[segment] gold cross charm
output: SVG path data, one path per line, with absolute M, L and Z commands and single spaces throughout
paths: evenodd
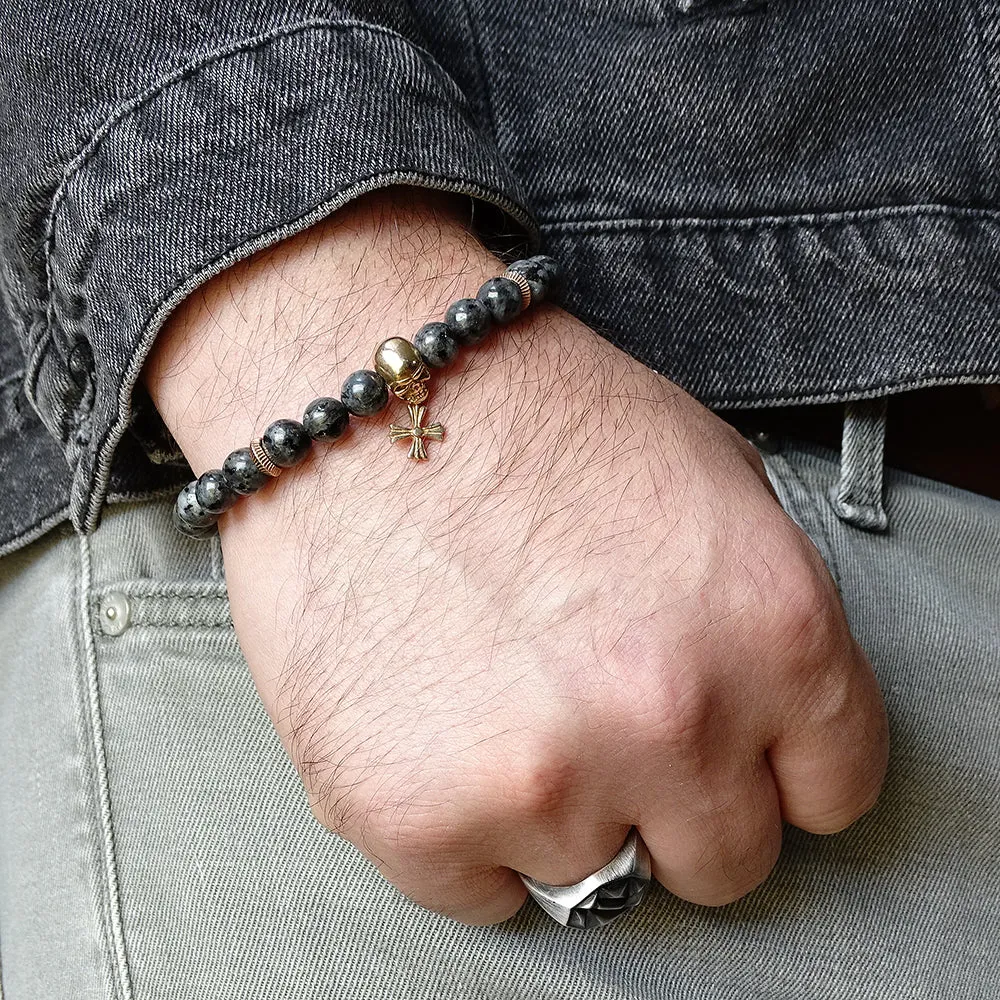
M 408 456 L 416 460 L 424 460 L 428 459 L 424 439 L 443 440 L 444 429 L 440 423 L 433 423 L 426 426 L 421 426 L 426 410 L 424 405 L 409 404 L 408 408 L 412 424 L 410 428 L 390 423 L 389 432 L 390 440 L 394 442 L 406 439 L 413 439 Z

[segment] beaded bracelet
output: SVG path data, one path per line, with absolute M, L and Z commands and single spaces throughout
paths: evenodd
M 374 355 L 374 370 L 357 370 L 343 384 L 340 399 L 320 397 L 306 407 L 302 421 L 276 419 L 252 445 L 232 451 L 219 469 L 208 471 L 179 491 L 173 514 L 175 526 L 188 537 L 204 538 L 215 532 L 219 517 L 242 497 L 253 493 L 284 471 L 302 461 L 315 441 L 331 442 L 344 435 L 352 415 L 365 418 L 381 411 L 388 404 L 391 392 L 408 403 L 411 426 L 389 425 L 389 439 L 410 442 L 409 458 L 420 461 L 427 459 L 426 440 L 443 441 L 444 429 L 439 423 L 424 424 L 431 368 L 442 368 L 456 357 L 459 347 L 481 343 L 493 326 L 508 323 L 530 306 L 552 294 L 561 278 L 561 266 L 551 256 L 539 255 L 511 263 L 502 275 L 485 281 L 474 298 L 459 299 L 447 308 L 443 321 L 426 322 L 410 341 L 397 336 L 380 343 Z

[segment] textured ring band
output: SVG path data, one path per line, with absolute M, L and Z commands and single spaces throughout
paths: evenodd
M 651 859 L 647 848 L 637 830 L 633 827 L 620 851 L 607 865 L 580 882 L 569 886 L 554 886 L 519 873 L 521 879 L 531 895 L 552 918 L 565 926 L 587 929 L 602 926 L 635 908 L 643 899 L 651 878 Z

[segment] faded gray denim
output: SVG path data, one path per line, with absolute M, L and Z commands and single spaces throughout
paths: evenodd
M 761 888 L 733 905 L 711 910 L 680 901 L 659 888 L 632 916 L 597 933 L 577 934 L 555 925 L 531 903 L 504 925 L 473 930 L 422 910 L 402 898 L 351 846 L 320 828 L 253 689 L 230 624 L 218 542 L 198 543 L 179 536 L 170 524 L 168 501 L 113 505 L 97 533 L 76 537 L 64 526 L 0 562 L 0 950 L 4 1000 L 277 1000 L 515 1000 L 731 1000 L 993 1000 L 1000 997 L 1000 547 L 1000 502 L 888 469 L 886 477 L 887 532 L 868 533 L 843 522 L 834 512 L 840 469 L 834 456 L 813 447 L 788 447 L 764 458 L 783 504 L 815 541 L 839 584 L 854 631 L 873 660 L 890 715 L 892 750 L 888 779 L 878 807 L 845 832 L 825 838 L 788 827 L 777 868 Z
M 170 309 L 210 275 L 316 221 L 366 191 L 401 182 L 451 190 L 469 197 L 470 224 L 497 253 L 545 249 L 566 265 L 565 308 L 711 407 L 732 408 L 878 397 L 919 385 L 1000 381 L 1000 0 L 281 0 L 4 0 L 0 5 L 0 501 L 0 553 L 19 547 L 65 518 L 91 531 L 109 499 L 133 499 L 193 478 L 136 380 L 143 360 Z

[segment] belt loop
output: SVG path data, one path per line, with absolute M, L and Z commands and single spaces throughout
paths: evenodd
M 884 397 L 879 399 L 847 402 L 845 408 L 840 468 L 841 472 L 840 482 L 832 499 L 835 512 L 840 519 L 862 529 L 881 532 L 887 529 L 888 520 L 883 500 L 883 482 L 884 448 L 887 402 Z

